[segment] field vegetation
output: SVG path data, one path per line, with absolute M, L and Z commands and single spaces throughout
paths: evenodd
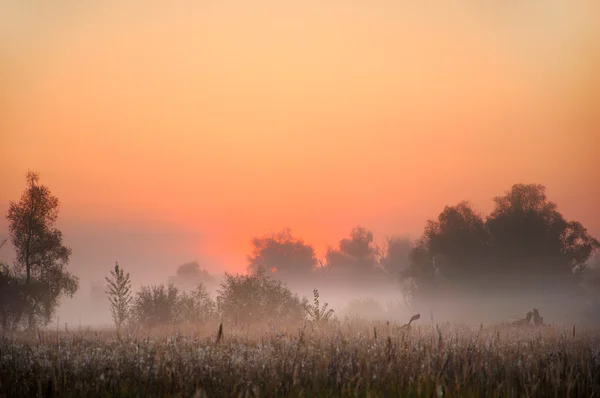
M 224 324 L 222 338 L 216 342 L 217 324 L 165 326 L 151 330 L 129 329 L 119 337 L 115 330 L 47 330 L 0 337 L 0 390 L 3 397 L 30 396 L 82 397 L 87 396 L 242 396 L 428 396 L 462 397 L 469 396 L 494 397 L 531 396 L 590 396 L 600 394 L 600 332 L 596 329 L 548 327 L 483 326 L 472 328 L 463 325 L 419 323 L 406 330 L 395 324 L 348 319 L 344 321 L 331 320 L 326 323 L 305 322 L 295 325 L 249 325 L 242 327 Z

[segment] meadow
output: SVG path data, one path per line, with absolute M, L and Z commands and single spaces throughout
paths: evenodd
M 0 397 L 50 396 L 71 397 L 101 396 L 118 397 L 223 397 L 303 396 L 374 397 L 394 396 L 417 397 L 443 396 L 447 397 L 596 396 L 600 395 L 600 330 L 580 327 L 552 327 L 470 326 L 446 323 L 438 325 L 424 321 L 406 331 L 394 323 L 345 319 L 341 321 L 334 320 L 322 325 L 308 323 L 292 326 L 237 327 L 224 324 L 222 338 L 217 342 L 217 325 L 166 327 L 118 334 L 113 330 L 49 330 L 0 336 Z

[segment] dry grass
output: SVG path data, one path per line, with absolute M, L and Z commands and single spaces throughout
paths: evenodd
M 237 328 L 224 324 L 222 341 L 215 345 L 218 325 L 169 327 L 118 339 L 114 331 L 45 332 L 0 337 L 0 396 L 78 396 L 291 396 L 444 396 L 449 397 L 482 396 L 588 396 L 600 394 L 600 331 L 595 329 L 582 330 L 529 327 L 525 328 L 469 327 L 458 325 L 413 325 L 409 332 L 401 330 L 398 324 L 355 322 L 332 323 L 317 327 L 309 324 L 286 328 L 254 327 Z

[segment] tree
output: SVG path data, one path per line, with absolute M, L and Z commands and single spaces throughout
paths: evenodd
M 596 250 L 590 258 L 585 266 L 581 268 L 582 283 L 581 284 L 583 290 L 585 303 L 583 313 L 587 319 L 600 324 L 600 250 Z
M 488 252 L 490 238 L 482 217 L 474 211 L 468 202 L 464 201 L 454 206 L 446 206 L 436 221 L 429 220 L 424 230 L 424 238 L 427 249 L 440 275 L 457 283 L 469 284 L 475 282 L 485 274 L 486 257 Z
M 251 243 L 252 245 L 252 252 L 248 257 L 248 269 L 252 272 L 256 271 L 260 268 L 264 268 L 279 278 L 284 279 L 309 276 L 317 264 L 316 255 L 313 247 L 302 240 L 294 237 L 288 228 L 279 233 L 253 239 Z
M 4 263 L 0 263 L 0 322 L 3 331 L 7 331 L 16 327 L 26 305 L 26 298 L 24 297 L 23 280 L 12 272 L 12 267 Z
M 410 260 L 410 256 L 412 249 L 412 243 L 409 238 L 397 237 L 387 238 L 386 245 L 383 250 L 382 256 L 380 260 L 380 264 L 385 271 L 390 275 L 394 277 L 398 277 L 404 271 L 409 267 Z
M 170 277 L 169 280 L 179 288 L 186 290 L 194 290 L 200 283 L 204 286 L 215 284 L 215 278 L 205 270 L 200 268 L 200 266 L 197 261 L 193 261 L 180 265 L 177 269 L 175 277 Z
M 342 276 L 363 280 L 367 276 L 383 276 L 377 260 L 378 249 L 373 243 L 373 236 L 372 232 L 360 226 L 358 226 L 352 229 L 350 238 L 345 238 L 339 241 L 339 249 L 328 248 L 326 255 L 326 268 L 337 276 Z
M 486 222 L 492 241 L 492 254 L 499 272 L 513 276 L 517 275 L 521 280 L 529 281 L 537 279 L 543 275 L 561 283 L 577 282 L 573 270 L 584 265 L 594 250 L 600 246 L 599 241 L 589 235 L 584 227 L 579 222 L 566 220 L 557 210 L 557 205 L 547 199 L 544 185 L 524 184 L 514 184 L 510 191 L 494 199 L 496 205 Z
M 27 175 L 27 188 L 23 193 L 19 202 L 10 201 L 7 217 L 11 242 L 15 249 L 17 257 L 12 272 L 19 279 L 24 273 L 23 282 L 19 284 L 19 295 L 24 298 L 26 305 L 18 306 L 20 313 L 15 314 L 15 322 L 19 323 L 22 314 L 26 313 L 28 317 L 28 324 L 31 329 L 38 322 L 48 323 L 56 310 L 61 296 L 66 295 L 72 296 L 78 288 L 78 279 L 65 270 L 71 254 L 71 249 L 63 244 L 63 235 L 55 226 L 58 217 L 59 207 L 59 200 L 53 196 L 48 188 L 39 184 L 39 176 L 31 171 Z
M 109 290 L 105 292 L 109 295 L 109 300 L 111 307 L 112 316 L 118 331 L 124 322 L 129 318 L 130 312 L 130 306 L 133 299 L 132 297 L 130 275 L 129 273 L 125 274 L 123 269 L 116 262 L 115 264 L 114 270 L 110 270 L 111 278 L 107 277 L 105 278 L 108 284 Z
M 287 288 L 284 283 L 269 276 L 265 268 L 260 268 L 247 275 L 231 275 L 227 272 L 218 292 L 217 301 L 218 309 L 223 319 L 233 322 L 252 323 L 256 324 L 272 322 L 281 323 L 300 321 L 305 318 L 301 300 Z
M 547 200 L 544 186 L 516 184 L 505 195 L 494 198 L 496 205 L 492 213 L 485 218 L 475 212 L 467 202 L 462 202 L 455 206 L 446 206 L 437 219 L 428 221 L 423 235 L 412 250 L 409 267 L 402 273 L 403 278 L 415 281 L 419 295 L 432 297 L 446 289 L 455 292 L 465 292 L 474 289 L 499 289 L 503 291 L 514 289 L 523 289 L 530 291 L 537 289 L 578 289 L 580 273 L 575 270 L 583 268 L 593 250 L 600 246 L 598 241 L 588 234 L 586 230 L 579 222 L 566 220 L 557 210 L 556 204 Z

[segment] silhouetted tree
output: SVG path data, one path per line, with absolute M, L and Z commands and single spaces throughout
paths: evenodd
M 268 236 L 256 238 L 252 239 L 252 252 L 248 257 L 248 269 L 251 271 L 257 271 L 261 267 L 274 274 L 277 279 L 288 279 L 309 276 L 317 264 L 314 248 L 300 239 L 294 237 L 288 228 L 279 233 Z
M 181 289 L 185 289 L 189 290 L 194 289 L 200 284 L 207 286 L 214 284 L 216 279 L 207 271 L 201 268 L 197 261 L 193 261 L 180 265 L 177 269 L 175 277 L 170 277 L 169 281 Z
M 400 277 L 401 286 L 403 291 L 404 299 L 408 301 L 415 302 L 423 301 L 426 298 L 431 298 L 434 294 L 439 283 L 439 273 L 436 268 L 434 259 L 428 248 L 428 243 L 427 238 L 423 237 L 415 242 L 409 256 L 409 266 L 401 272 Z
M 261 267 L 247 275 L 231 275 L 227 273 L 218 292 L 217 301 L 218 308 L 223 319 L 233 322 L 252 323 L 256 324 L 272 322 L 279 323 L 301 321 L 304 317 L 304 311 L 301 300 L 287 288 L 284 283 L 269 276 L 266 269 Z
M 586 229 L 578 222 L 566 220 L 557 210 L 556 204 L 547 200 L 544 186 L 517 184 L 504 195 L 495 198 L 496 207 L 488 218 L 486 224 L 492 240 L 492 255 L 500 274 L 516 275 L 527 280 L 542 276 L 553 277 L 563 283 L 575 280 L 573 271 L 587 261 L 594 249 L 600 247 L 599 242 L 587 233 Z
M 395 237 L 387 238 L 386 244 L 381 254 L 380 264 L 385 271 L 392 277 L 397 277 L 409 267 L 411 253 L 413 246 L 409 238 Z
M 372 232 L 360 226 L 356 226 L 351 232 L 350 238 L 345 238 L 340 241 L 338 249 L 328 248 L 326 255 L 326 267 L 329 273 L 338 277 L 349 277 L 352 279 L 361 279 L 367 276 L 384 276 L 377 259 L 378 250 L 373 241 L 373 236 Z
M 465 202 L 444 209 L 435 221 L 428 221 L 423 236 L 412 249 L 409 266 L 402 274 L 403 279 L 410 279 L 415 281 L 421 295 L 429 295 L 433 292 L 439 293 L 445 288 L 462 290 L 499 288 L 503 290 L 518 288 L 534 289 L 548 287 L 575 287 L 578 279 L 575 271 L 585 263 L 593 250 L 599 246 L 598 241 L 589 235 L 580 223 L 566 221 L 556 209 L 556 205 L 546 199 L 544 186 L 516 184 L 503 196 L 495 197 L 496 207 L 485 221 Z
M 21 315 L 24 311 L 27 304 L 25 295 L 24 282 L 24 278 L 14 274 L 8 264 L 0 262 L 0 322 L 3 331 L 7 331 L 16 327 Z
M 581 285 L 583 290 L 585 302 L 584 310 L 583 314 L 590 320 L 597 323 L 600 323 L 600 250 L 596 250 L 589 260 L 585 267 L 582 267 L 580 275 L 582 276 Z
M 27 176 L 27 188 L 23 193 L 19 202 L 10 202 L 7 217 L 9 224 L 10 239 L 15 249 L 17 257 L 12 272 L 17 278 L 23 277 L 23 282 L 20 286 L 18 296 L 25 298 L 26 306 L 18 306 L 21 312 L 15 315 L 15 322 L 19 323 L 22 314 L 26 312 L 29 328 L 34 327 L 38 322 L 45 323 L 49 322 L 56 310 L 60 297 L 64 294 L 72 296 L 78 287 L 78 279 L 65 270 L 72 250 L 64 245 L 62 233 L 54 227 L 58 217 L 59 205 L 58 199 L 52 195 L 48 188 L 39 184 L 39 176 L 30 171 Z
M 490 238 L 482 217 L 475 212 L 467 202 L 464 201 L 455 206 L 447 206 L 435 221 L 429 220 L 425 228 L 424 237 L 429 254 L 434 262 L 435 268 L 441 276 L 456 283 L 472 283 L 485 274 L 485 268 Z

